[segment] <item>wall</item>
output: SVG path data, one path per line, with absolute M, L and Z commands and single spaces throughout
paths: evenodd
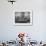
M 46 40 L 46 35 L 45 37 L 46 33 L 46 0 L 17 0 L 16 3 L 13 4 L 13 5 L 9 2 L 6 1 L 8 0 L 0 0 L 0 40 L 8 40 L 15 39 L 17 36 L 18 32 L 25 32 L 30 34 L 32 39 L 33 39 L 38 41 L 43 40 L 43 41 Z M 33 25 L 31 26 L 15 26 L 14 23 L 14 14 L 15 10 L 22 10 L 20 9 L 24 10 L 28 10 L 26 9 L 33 10 Z

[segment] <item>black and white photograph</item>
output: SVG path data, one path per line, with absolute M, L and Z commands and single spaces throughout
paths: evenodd
M 21 11 L 19 12 L 15 12 L 15 24 L 18 25 L 32 25 L 32 12 L 28 11 Z

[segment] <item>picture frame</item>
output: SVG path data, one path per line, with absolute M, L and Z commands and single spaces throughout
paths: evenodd
M 16 10 L 15 12 L 15 16 L 14 20 L 16 20 L 14 22 L 16 26 L 32 26 L 33 22 L 33 17 L 32 10 Z

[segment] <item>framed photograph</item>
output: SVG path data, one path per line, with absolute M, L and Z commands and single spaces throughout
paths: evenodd
M 32 25 L 32 10 L 26 10 L 28 11 L 22 10 L 24 11 L 15 11 L 15 25 L 20 26 L 27 26 L 30 25 L 28 26 Z

